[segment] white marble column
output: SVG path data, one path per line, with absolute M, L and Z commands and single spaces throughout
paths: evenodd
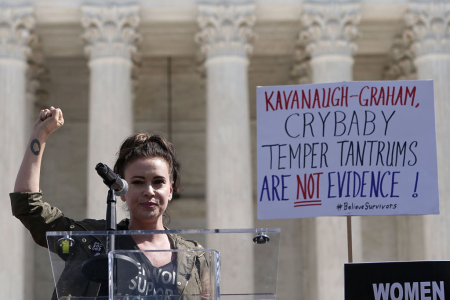
M 247 56 L 251 51 L 252 47 L 250 43 L 254 36 L 252 29 L 255 19 L 253 5 L 200 5 L 199 10 L 199 16 L 198 21 L 201 31 L 196 37 L 201 46 L 202 51 L 206 56 L 207 96 L 207 216 L 209 228 L 248 228 L 252 226 L 253 210 L 251 170 L 248 82 L 248 68 L 249 60 Z
M 354 60 L 353 56 L 357 49 L 357 45 L 354 41 L 358 35 L 357 25 L 360 19 L 359 5 L 355 4 L 305 4 L 304 13 L 301 20 L 305 29 L 301 34 L 301 38 L 306 40 L 306 50 L 311 57 L 312 83 L 347 81 L 353 80 L 353 68 Z M 303 295 L 314 295 L 319 299 L 344 299 L 344 263 L 348 262 L 347 234 L 346 217 L 320 217 L 318 218 L 302 220 L 303 225 L 311 228 L 309 239 L 314 244 L 310 247 L 316 252 L 312 261 L 303 260 L 311 268 L 315 270 L 316 280 L 303 291 Z M 352 217 L 353 225 L 353 253 L 355 262 L 361 259 L 361 242 L 360 217 Z
M 9 193 L 13 191 L 15 179 L 24 153 L 27 148 L 28 118 L 28 107 L 32 104 L 26 102 L 26 81 L 27 59 L 31 52 L 29 45 L 35 21 L 33 15 L 33 9 L 29 7 L 6 8 L 2 7 L 0 11 L 0 23 L 2 24 L 0 34 L 0 136 L 2 180 L 0 182 L 1 200 L 0 221 L 0 238 L 2 246 L 0 248 L 0 299 L 25 299 L 31 296 L 34 283 L 32 275 L 34 252 L 25 241 L 25 229 L 21 223 L 11 215 Z
M 207 228 L 252 228 L 254 215 L 253 208 L 251 169 L 250 124 L 248 86 L 248 69 L 249 61 L 248 56 L 252 49 L 251 42 L 254 37 L 252 29 L 255 22 L 254 5 L 200 5 L 198 21 L 201 31 L 196 35 L 196 39 L 206 57 L 205 65 L 206 70 L 207 126 Z M 228 261 L 223 263 L 224 276 L 242 276 L 248 280 L 235 280 L 240 286 L 222 287 L 224 292 L 240 292 L 252 286 L 252 253 L 240 256 L 241 260 Z M 251 251 L 251 247 L 243 251 Z
M 89 58 L 90 78 L 89 133 L 88 167 L 87 216 L 91 218 L 105 218 L 107 189 L 95 170 L 96 163 L 102 162 L 113 168 L 115 157 L 121 143 L 133 130 L 133 97 L 131 72 L 133 63 L 132 56 L 137 52 L 136 43 L 140 37 L 136 30 L 139 24 L 138 6 L 83 6 L 82 11 L 82 24 L 85 30 L 83 37 L 87 43 L 85 51 Z M 120 209 L 118 204 L 118 222 L 120 219 Z
M 413 259 L 425 259 L 429 260 L 442 259 L 450 259 L 450 187 L 449 183 L 450 177 L 450 163 L 448 157 L 450 150 L 450 102 L 449 98 L 450 92 L 450 85 L 448 81 L 450 74 L 450 24 L 450 3 L 437 1 L 432 3 L 416 4 L 411 4 L 405 16 L 405 21 L 409 28 L 404 34 L 413 40 L 412 49 L 415 55 L 415 64 L 417 68 L 417 79 L 434 79 L 435 110 L 437 142 L 438 166 L 440 206 L 440 215 L 416 217 L 409 217 L 414 219 L 414 223 L 422 224 L 423 228 L 417 229 L 418 233 L 409 241 L 411 248 L 416 245 L 422 249 L 423 253 L 417 253 L 408 255 Z M 413 219 L 408 222 L 413 223 Z

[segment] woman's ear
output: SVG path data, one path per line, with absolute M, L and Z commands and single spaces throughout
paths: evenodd
M 126 200 L 125 196 L 120 196 L 121 200 L 124 202 L 126 202 Z
M 169 199 L 169 201 L 172 200 L 173 196 L 173 183 L 174 185 L 173 181 L 170 186 L 170 193 L 168 201 Z

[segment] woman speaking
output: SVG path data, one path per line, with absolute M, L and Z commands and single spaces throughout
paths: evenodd
M 125 202 L 129 212 L 129 219 L 125 219 L 117 225 L 117 230 L 165 230 L 163 220 L 167 207 L 173 196 L 178 191 L 180 178 L 176 165 L 175 151 L 170 143 L 161 136 L 141 133 L 130 136 L 122 143 L 113 171 L 127 181 L 129 188 L 125 195 L 121 196 L 121 200 Z M 10 194 L 13 215 L 20 220 L 30 232 L 35 242 L 41 246 L 46 247 L 46 231 L 96 231 L 105 230 L 107 221 L 89 219 L 78 221 L 68 218 L 57 208 L 43 201 L 43 193 L 39 187 L 41 162 L 46 143 L 51 134 L 64 124 L 63 113 L 59 108 L 50 107 L 41 111 L 34 125 L 24 157 L 15 182 L 14 192 Z M 122 295 L 158 296 L 167 295 L 191 295 L 208 293 L 205 282 L 209 272 L 208 263 L 201 251 L 196 251 L 193 259 L 187 260 L 171 251 L 144 252 L 139 259 L 140 274 L 131 280 L 121 292 Z M 121 249 L 150 250 L 193 249 L 202 248 L 197 242 L 183 239 L 179 236 L 171 234 L 155 234 L 151 235 L 134 235 L 126 239 L 120 239 Z M 80 264 L 66 262 L 66 267 L 61 277 L 70 276 L 71 280 L 62 284 L 58 283 L 58 291 L 63 290 L 65 295 L 81 297 L 108 296 L 108 285 L 90 281 L 78 272 L 81 268 Z M 83 261 L 96 254 L 91 249 L 77 248 L 73 262 Z M 161 280 L 156 276 L 162 273 L 173 274 L 173 281 Z M 104 253 L 106 244 L 96 248 Z M 58 299 L 55 292 L 52 299 Z

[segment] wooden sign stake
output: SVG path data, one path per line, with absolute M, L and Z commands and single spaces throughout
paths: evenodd
M 347 231 L 348 249 L 348 261 L 349 263 L 353 263 L 352 243 L 352 229 L 351 216 L 347 216 Z

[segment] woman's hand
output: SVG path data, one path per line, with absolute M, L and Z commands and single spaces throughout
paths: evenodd
M 38 136 L 42 134 L 47 137 L 56 130 L 64 124 L 63 114 L 61 109 L 52 107 L 51 105 L 50 109 L 45 109 L 41 110 L 38 118 L 34 125 L 33 130 Z

